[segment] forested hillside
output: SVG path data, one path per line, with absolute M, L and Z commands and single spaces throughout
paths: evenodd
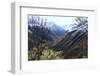
M 81 58 L 87 58 L 88 56 L 88 42 L 87 44 L 88 40 L 88 23 L 87 18 L 79 17 L 75 17 L 76 24 L 71 24 L 71 30 L 66 30 L 58 25 L 52 21 L 53 22 L 48 22 L 46 18 L 42 18 L 38 16 L 32 16 L 31 19 L 28 20 L 28 60 L 45 60 L 60 59 L 64 59 Z

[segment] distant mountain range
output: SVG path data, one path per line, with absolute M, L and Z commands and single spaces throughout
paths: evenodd
M 54 34 L 58 37 L 61 36 L 63 36 L 65 32 L 64 28 L 58 25 L 53 22 L 49 22 L 47 25 L 47 26 L 52 32 Z

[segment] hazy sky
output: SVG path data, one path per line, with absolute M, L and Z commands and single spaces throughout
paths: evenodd
M 74 17 L 63 17 L 51 16 L 38 16 L 45 19 L 46 17 L 48 23 L 49 22 L 54 22 L 58 25 L 62 26 L 63 25 L 68 25 L 74 23 L 75 23 L 75 21 Z M 30 17 L 31 19 L 31 16 Z
M 61 26 L 66 25 L 67 25 L 71 24 L 75 22 L 74 17 L 58 17 L 48 16 L 50 17 L 46 17 L 48 22 L 52 21 L 56 23 L 56 24 Z
M 63 17 L 51 16 L 39 16 L 40 18 L 47 19 L 47 22 L 53 22 L 58 25 L 62 27 L 66 30 L 71 28 L 70 25 L 71 24 L 72 24 L 76 23 L 75 18 L 76 17 Z M 29 20 L 30 19 L 33 17 L 31 16 L 29 16 Z M 33 16 L 35 17 L 36 17 L 38 16 Z M 66 24 L 66 28 L 65 26 Z

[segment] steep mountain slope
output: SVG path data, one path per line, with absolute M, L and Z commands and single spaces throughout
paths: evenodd
M 49 47 L 53 46 L 56 42 L 57 43 L 64 34 L 65 30 L 59 26 L 53 23 L 51 24 L 49 24 L 45 26 L 40 26 L 42 25 L 38 26 L 40 25 L 36 26 L 34 26 L 28 25 L 28 36 L 29 48 L 34 47 L 32 46 L 37 46 L 37 43 L 43 43 L 40 41 L 44 41 L 42 40 L 46 41 Z
M 87 39 L 88 41 L 87 36 L 88 36 L 87 32 L 75 31 L 72 32 L 70 32 L 70 35 L 66 35 L 65 38 L 62 39 L 58 44 L 54 46 L 55 50 L 60 51 L 62 50 L 64 52 L 64 56 L 65 58 L 69 58 L 70 56 L 74 57 L 75 59 L 75 55 L 76 57 L 80 55 L 77 55 L 78 54 L 83 54 L 81 56 L 87 57 L 87 47 L 88 49 L 87 42 L 88 42 Z M 68 34 L 69 34 L 69 33 L 68 32 Z M 73 36 L 73 34 L 74 34 L 74 35 Z M 74 56 L 72 56 L 72 55 L 73 55 Z
M 68 30 L 65 35 L 63 39 L 62 37 L 62 40 L 57 43 L 53 48 L 55 49 L 53 50 L 59 51 L 63 51 L 64 53 L 64 57 L 67 58 L 80 58 L 87 57 L 87 53 L 88 49 L 87 51 L 88 45 L 87 46 L 88 42 L 87 44 L 88 40 L 88 31 L 86 30 L 88 30 L 87 26 L 87 22 L 84 22 L 84 24 L 81 23 L 74 27 L 72 27 L 72 29 L 70 31 Z

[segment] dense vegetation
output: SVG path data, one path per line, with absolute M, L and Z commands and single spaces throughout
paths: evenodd
M 39 17 L 37 16 L 32 16 L 31 20 L 28 21 L 28 60 L 44 60 L 61 59 L 82 58 L 87 58 L 88 54 L 87 52 L 88 44 L 87 46 L 88 39 L 87 39 L 88 34 L 87 31 L 88 33 L 88 28 L 87 28 L 88 26 L 87 19 L 82 18 L 80 17 L 76 17 L 75 19 L 77 22 L 77 27 L 73 27 L 73 29 L 77 29 L 70 32 L 57 29 L 58 30 L 52 30 L 52 28 L 48 28 L 47 20 Z M 83 29 L 81 30 L 76 30 L 78 29 Z
M 33 48 L 32 50 L 28 52 L 29 57 L 27 58 L 30 60 L 38 60 L 38 56 L 40 60 L 45 60 L 58 59 L 62 59 L 63 58 L 62 51 L 56 52 L 54 50 L 50 49 L 47 48 L 49 47 L 45 47 L 42 51 L 40 55 L 38 55 L 38 51 L 37 48 Z

